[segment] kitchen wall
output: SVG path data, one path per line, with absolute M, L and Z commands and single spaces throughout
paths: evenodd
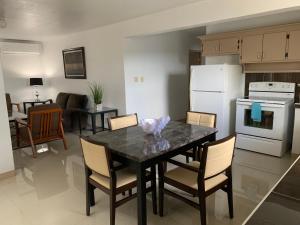
M 12 146 L 10 136 L 9 125 L 8 120 L 8 116 L 7 112 L 5 94 L 4 87 L 3 74 L 2 70 L 1 61 L 0 62 L 0 113 L 0 122 L 1 126 L 0 145 L 1 152 L 0 163 L 0 174 L 10 171 L 14 171 L 14 163 L 12 151 Z
M 41 77 L 45 78 L 44 75 L 43 70 L 41 58 L 41 51 L 42 51 L 40 43 L 22 42 L 13 42 L 9 41 L 0 43 L 1 56 L 4 78 L 4 82 L 5 92 L 10 93 L 13 102 L 19 103 L 24 101 L 26 99 L 30 99 L 34 98 L 34 88 L 29 86 L 29 77 Z M 46 97 L 47 87 L 47 83 L 46 79 L 44 81 L 44 86 L 38 88 L 41 98 Z
M 186 31 L 180 31 L 178 32 L 172 32 L 164 34 L 135 38 L 130 38 L 126 40 L 124 52 L 124 63 L 126 102 L 127 113 L 133 113 L 137 112 L 140 118 L 155 118 L 170 115 L 172 119 L 178 119 L 185 118 L 185 114 L 188 109 L 189 101 L 189 78 L 188 57 L 189 49 L 193 47 L 197 34 Z
M 44 58 L 45 72 L 50 78 L 52 87 L 50 93 L 52 97 L 56 96 L 57 92 L 62 91 L 81 93 L 87 93 L 87 81 L 81 80 L 68 80 L 64 79 L 61 50 L 66 48 L 82 46 L 86 47 L 86 56 L 88 81 L 96 80 L 102 83 L 104 88 L 104 104 L 108 106 L 113 106 L 119 108 L 121 114 L 126 112 L 125 82 L 123 62 L 123 53 L 126 42 L 125 38 L 142 35 L 153 34 L 176 30 L 202 26 L 207 24 L 211 25 L 223 21 L 227 21 L 241 19 L 245 17 L 270 14 L 271 12 L 288 11 L 300 6 L 299 1 L 285 1 L 273 0 L 272 3 L 266 1 L 262 2 L 258 0 L 246 1 L 224 0 L 211 0 L 207 1 L 202 1 L 192 4 L 141 17 L 99 28 L 65 36 L 50 38 L 44 41 Z

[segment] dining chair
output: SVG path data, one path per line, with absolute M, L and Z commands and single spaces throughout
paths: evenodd
M 14 106 L 16 107 L 18 112 L 19 112 L 21 111 L 20 106 L 20 104 L 18 103 L 13 103 L 11 100 L 10 94 L 8 93 L 6 93 L 5 96 L 6 96 L 6 100 L 7 106 L 8 114 L 11 115 L 13 110 L 13 106 Z
M 62 140 L 64 145 L 64 149 L 67 150 L 67 145 L 64 133 L 62 122 L 62 109 L 56 104 L 49 104 L 45 105 L 40 105 L 33 107 L 28 108 L 28 115 L 27 122 L 19 118 L 16 118 L 16 126 L 17 146 L 20 147 L 20 141 L 24 142 L 31 145 L 34 159 L 37 155 L 36 147 L 35 145 L 44 143 L 56 140 Z
M 178 166 L 178 167 L 165 173 L 162 164 L 159 164 L 159 212 L 160 216 L 163 216 L 164 198 L 164 193 L 179 199 L 200 210 L 200 215 L 201 225 L 206 225 L 206 197 L 220 189 L 227 193 L 230 218 L 233 218 L 233 204 L 232 181 L 232 162 L 235 145 L 236 136 L 233 135 L 226 138 L 214 142 L 206 143 L 204 146 L 202 154 L 201 161 L 193 161 L 187 164 L 170 159 L 168 162 Z M 179 194 L 164 187 L 165 183 L 199 198 L 199 204 L 186 198 Z
M 137 126 L 138 124 L 138 118 L 136 113 L 134 114 L 132 114 L 120 116 L 108 118 L 108 125 L 111 131 L 112 130 L 116 130 L 133 126 Z
M 84 160 L 86 181 L 86 215 L 89 216 L 90 214 L 90 207 L 95 206 L 95 200 L 94 189 L 98 188 L 110 196 L 110 225 L 115 225 L 115 216 L 116 208 L 122 205 L 137 196 L 137 193 L 132 194 L 119 200 L 116 199 L 117 195 L 118 195 L 128 190 L 131 190 L 136 187 L 137 181 L 136 174 L 127 167 L 122 165 L 118 166 L 114 166 L 111 154 L 107 147 L 104 145 L 95 144 L 87 139 L 80 138 Z M 147 172 L 146 175 L 146 182 L 151 182 L 151 186 L 146 189 L 147 192 L 152 192 L 153 208 L 153 214 L 157 214 L 156 189 L 155 185 L 157 183 L 152 181 L 156 179 L 156 174 L 151 171 L 151 173 Z
M 216 127 L 216 123 L 217 115 L 213 113 L 202 112 L 188 111 L 187 113 L 187 117 L 186 122 L 187 124 L 204 126 L 212 128 L 214 128 Z M 201 146 L 199 149 L 195 148 L 187 151 L 182 155 L 186 156 L 186 160 L 187 164 L 189 162 L 189 158 L 191 158 L 194 160 L 199 159 L 201 152 Z

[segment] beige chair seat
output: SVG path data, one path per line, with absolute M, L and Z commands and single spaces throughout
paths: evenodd
M 117 183 L 116 184 L 116 188 L 119 188 L 123 186 L 131 183 L 136 182 L 137 178 L 136 179 L 136 175 L 134 172 L 127 168 L 128 169 L 123 169 L 116 172 L 116 179 Z M 107 188 L 108 189 L 110 189 L 110 178 L 107 178 L 95 172 L 93 172 L 91 176 L 90 174 L 90 178 L 101 185 Z M 150 174 L 146 172 L 148 176 Z
M 198 190 L 198 185 L 197 180 L 198 176 L 198 172 L 191 171 L 181 167 L 178 167 L 165 173 L 165 177 L 183 184 L 196 190 Z M 226 175 L 222 174 L 221 174 L 207 180 L 205 180 L 205 191 L 207 191 L 221 183 L 228 179 Z M 192 162 L 187 165 L 189 165 L 194 167 L 199 168 L 200 164 L 198 161 L 192 161 Z

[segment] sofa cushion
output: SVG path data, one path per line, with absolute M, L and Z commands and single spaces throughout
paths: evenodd
M 62 92 L 58 94 L 56 99 L 56 103 L 63 109 L 65 109 L 67 104 L 68 99 L 70 95 L 69 93 L 62 93 Z
M 72 94 L 70 94 L 70 95 L 67 102 L 66 109 L 75 108 L 85 108 L 87 104 L 87 102 L 88 100 L 86 95 Z

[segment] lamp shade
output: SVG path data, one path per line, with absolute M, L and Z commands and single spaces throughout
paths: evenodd
M 43 85 L 43 81 L 42 78 L 30 78 L 30 86 L 38 86 Z

